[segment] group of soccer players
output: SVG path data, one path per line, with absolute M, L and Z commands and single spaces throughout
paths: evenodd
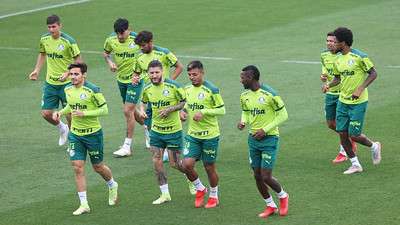
M 114 21 L 114 31 L 106 40 L 104 46 L 104 58 L 111 71 L 115 73 L 123 104 L 124 114 L 126 121 L 126 135 L 123 145 L 113 153 L 117 158 L 132 155 L 132 143 L 135 122 L 145 126 L 146 146 L 152 154 L 152 161 L 161 194 L 152 204 L 160 204 L 171 201 L 166 174 L 163 163 L 163 154 L 167 152 L 171 167 L 181 172 L 192 187 L 191 191 L 195 196 L 195 207 L 213 208 L 219 205 L 218 192 L 218 176 L 216 169 L 220 131 L 217 117 L 225 114 L 225 107 L 219 89 L 205 78 L 205 71 L 201 62 L 196 60 L 189 63 L 186 68 L 191 84 L 184 87 L 174 80 L 182 73 L 184 67 L 170 50 L 153 44 L 153 34 L 147 30 L 137 34 L 131 31 L 127 20 L 121 18 Z M 47 74 L 43 89 L 42 106 L 42 117 L 57 127 L 60 133 L 59 146 L 69 142 L 68 150 L 75 174 L 75 179 L 80 205 L 73 215 L 79 215 L 90 212 L 86 191 L 86 183 L 84 166 L 88 154 L 93 168 L 106 182 L 109 189 L 109 205 L 116 205 L 118 197 L 118 184 L 113 178 L 111 170 L 103 161 L 103 134 L 98 117 L 109 114 L 106 101 L 99 88 L 87 80 L 87 66 L 82 60 L 76 40 L 61 31 L 62 26 L 58 15 L 52 15 L 47 18 L 48 33 L 40 38 L 40 50 L 35 68 L 29 76 L 30 80 L 36 80 L 45 61 L 47 58 Z M 349 174 L 363 171 L 355 153 L 355 142 L 371 147 L 374 164 L 379 164 L 380 158 L 380 142 L 373 142 L 361 132 L 368 96 L 366 88 L 376 77 L 376 73 L 371 62 L 364 53 L 351 48 L 353 34 L 346 28 L 339 28 L 332 33 L 328 33 L 327 41 L 328 51 L 322 53 L 323 72 L 320 79 L 325 82 L 322 89 L 326 93 L 326 115 L 328 126 L 339 133 L 342 151 L 334 162 L 341 162 L 349 157 L 353 165 L 344 173 Z M 278 207 L 267 189 L 271 188 L 279 198 L 279 215 L 287 216 L 289 195 L 284 191 L 282 186 L 272 174 L 279 145 L 279 133 L 278 126 L 288 118 L 285 104 L 276 91 L 267 85 L 260 82 L 260 72 L 256 66 L 250 65 L 243 68 L 240 74 L 240 81 L 245 89 L 240 98 L 242 116 L 236 127 L 240 130 L 249 127 L 248 143 L 249 147 L 249 158 L 258 190 L 267 205 L 258 217 L 265 218 L 278 212 Z M 195 163 L 201 159 L 208 177 L 210 188 L 204 186 L 195 169 Z M 183 136 L 182 125 L 184 121 L 188 121 L 188 132 Z M 64 124 L 60 119 L 64 114 L 69 124 Z M 210 192 L 207 203 L 203 203 L 207 192 Z M 60 102 L 63 108 L 57 112 Z

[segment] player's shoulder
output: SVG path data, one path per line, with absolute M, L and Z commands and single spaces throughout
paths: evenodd
M 167 48 L 162 47 L 158 46 L 155 45 L 153 49 L 154 51 L 159 52 L 165 54 L 169 54 L 170 52 L 171 51 Z
M 100 92 L 100 88 L 96 85 L 88 81 L 85 81 L 83 87 L 83 88 L 91 91 L 95 93 L 99 93 Z
M 73 86 L 72 83 L 68 83 L 64 88 L 64 91 L 68 91 L 72 89 Z
M 153 85 L 151 82 L 147 84 L 143 87 L 143 91 L 145 91 L 152 87 Z
M 131 31 L 129 35 L 130 37 L 134 39 L 135 37 L 136 39 L 137 33 L 132 31 Z
M 173 88 L 182 88 L 182 85 L 176 81 L 168 78 L 167 77 L 164 81 L 165 85 L 168 86 L 172 87 Z
M 204 80 L 203 84 L 203 88 L 204 87 L 210 91 L 210 92 L 214 94 L 218 94 L 219 92 L 219 88 L 216 86 L 211 82 L 207 80 Z
M 329 57 L 334 57 L 338 55 L 334 53 L 333 53 L 328 49 L 323 49 L 321 52 L 321 56 L 322 58 Z
M 266 84 L 261 84 L 261 87 L 260 88 L 262 93 L 269 95 L 275 96 L 279 96 L 278 95 L 277 91 L 273 89 L 273 88 Z
M 251 91 L 252 90 L 246 90 L 242 92 L 240 96 L 240 98 L 244 98 L 249 95 L 250 95 Z
M 76 40 L 71 36 L 63 32 L 62 31 L 60 37 L 64 40 L 68 42 L 70 44 L 76 44 Z
M 42 34 L 40 39 L 42 40 L 46 40 L 51 38 L 51 34 L 49 32 L 45 32 L 47 33 Z
M 350 52 L 351 54 L 357 56 L 361 58 L 368 58 L 368 55 L 364 52 L 358 49 L 356 49 L 352 48 Z
M 184 89 L 187 91 L 193 88 L 194 86 L 191 84 L 186 84 L 188 85 L 184 86 Z

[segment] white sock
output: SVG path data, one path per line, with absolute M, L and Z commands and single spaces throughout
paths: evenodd
M 210 192 L 209 197 L 217 198 L 218 200 L 218 186 L 214 187 L 210 187 Z
M 86 191 L 82 191 L 84 192 L 78 192 L 78 195 L 80 200 L 81 206 L 82 204 L 86 204 L 88 203 L 87 199 L 87 195 Z
M 372 142 L 371 151 L 377 151 L 375 150 L 379 147 L 378 146 L 376 142 Z
M 170 192 L 169 191 L 168 184 L 163 184 L 165 185 L 161 185 L 160 188 L 162 194 L 166 194 Z
M 347 157 L 347 155 L 342 145 L 340 145 L 340 152 L 339 153 Z
M 282 189 L 284 188 L 281 188 L 281 192 L 277 193 L 278 197 L 281 198 L 285 198 L 289 195 Z
M 202 183 L 198 177 L 197 179 L 192 182 L 193 184 L 196 188 L 197 189 L 195 190 L 202 191 L 206 188 L 205 187 Z
M 273 208 L 277 208 L 277 206 L 274 201 L 271 195 L 269 198 L 264 199 L 266 203 L 266 205 Z
M 361 167 L 361 165 L 359 161 L 358 162 L 358 157 L 356 156 L 352 158 L 350 158 L 350 160 L 353 166 L 357 166 Z
M 59 124 L 56 125 L 60 132 L 64 131 L 66 129 L 67 125 L 61 121 L 60 120 Z
M 116 183 L 112 177 L 109 181 L 106 181 L 108 187 L 111 188 L 115 187 Z
M 131 148 L 132 138 L 125 138 L 124 144 L 123 144 L 122 148 L 129 149 Z

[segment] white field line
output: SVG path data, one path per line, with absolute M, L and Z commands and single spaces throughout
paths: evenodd
M 22 11 L 14 13 L 4 15 L 0 15 L 0 19 L 2 19 L 14 16 L 26 14 L 36 12 L 45 10 L 55 8 L 66 6 L 70 5 L 79 4 L 91 1 L 92 0 L 77 0 L 79 1 L 74 1 L 65 3 L 57 4 L 44 7 L 42 7 L 34 9 Z
M 283 60 L 279 62 L 285 63 L 298 64 L 319 64 L 322 62 L 316 61 L 310 61 L 294 60 Z M 388 65 L 383 67 L 386 67 L 384 68 L 400 69 L 400 65 Z
M 233 60 L 233 58 L 221 57 L 202 56 L 197 56 L 181 55 L 177 55 L 178 58 L 187 58 L 200 59 L 219 60 Z M 36 50 L 31 48 L 13 47 L 0 47 L 0 50 L 7 50 L 26 51 L 34 51 Z M 100 51 L 82 50 L 81 51 L 82 53 L 87 54 L 101 54 L 104 52 Z

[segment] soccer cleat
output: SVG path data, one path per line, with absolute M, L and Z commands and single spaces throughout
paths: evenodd
M 332 160 L 332 163 L 336 164 L 346 161 L 348 158 L 344 155 L 340 153 L 338 153 L 338 154 L 334 160 Z
M 378 165 L 380 163 L 381 159 L 381 144 L 380 142 L 376 142 L 377 148 L 372 150 L 371 153 L 372 151 L 372 160 L 374 165 Z
M 68 138 L 69 129 L 68 126 L 65 125 L 61 130 L 60 132 L 59 143 L 58 142 L 59 146 L 65 145 L 64 144 L 67 142 Z
M 206 205 L 205 204 L 205 208 L 213 208 L 219 205 L 219 201 L 218 198 L 210 197 L 209 198 Z
M 348 174 L 346 175 L 357 173 L 361 173 L 363 170 L 361 166 L 362 165 L 354 165 L 350 166 L 347 170 L 342 173 L 344 174 Z
M 203 191 L 199 191 L 199 190 L 196 191 L 195 200 L 195 207 L 198 208 L 202 207 L 204 203 L 204 197 L 207 192 L 207 188 L 206 187 Z
M 263 218 L 267 218 L 271 215 L 275 213 L 277 213 L 278 210 L 276 210 L 278 209 L 273 207 L 267 206 L 263 212 L 259 214 L 258 213 L 258 217 Z
M 131 150 L 123 147 L 123 145 L 121 148 L 116 151 L 113 152 L 113 155 L 116 157 L 126 157 L 131 155 Z
M 281 198 L 279 199 L 280 201 L 279 212 L 280 216 L 286 216 L 288 213 L 288 206 L 289 200 L 289 196 L 288 194 L 285 198 Z
M 196 195 L 197 191 L 195 186 L 194 185 L 191 181 L 187 179 L 187 181 L 189 189 L 191 195 Z
M 73 212 L 72 214 L 76 216 L 79 215 L 86 214 L 84 213 L 89 213 L 90 211 L 89 205 L 87 203 L 85 204 L 81 204 L 78 209 Z
M 169 193 L 162 193 L 159 198 L 153 201 L 152 204 L 156 205 L 163 204 L 163 203 L 171 201 L 171 198 Z
M 116 205 L 116 204 L 118 200 L 118 184 L 116 181 L 114 187 L 110 188 L 109 189 L 109 197 L 108 201 L 110 206 Z

